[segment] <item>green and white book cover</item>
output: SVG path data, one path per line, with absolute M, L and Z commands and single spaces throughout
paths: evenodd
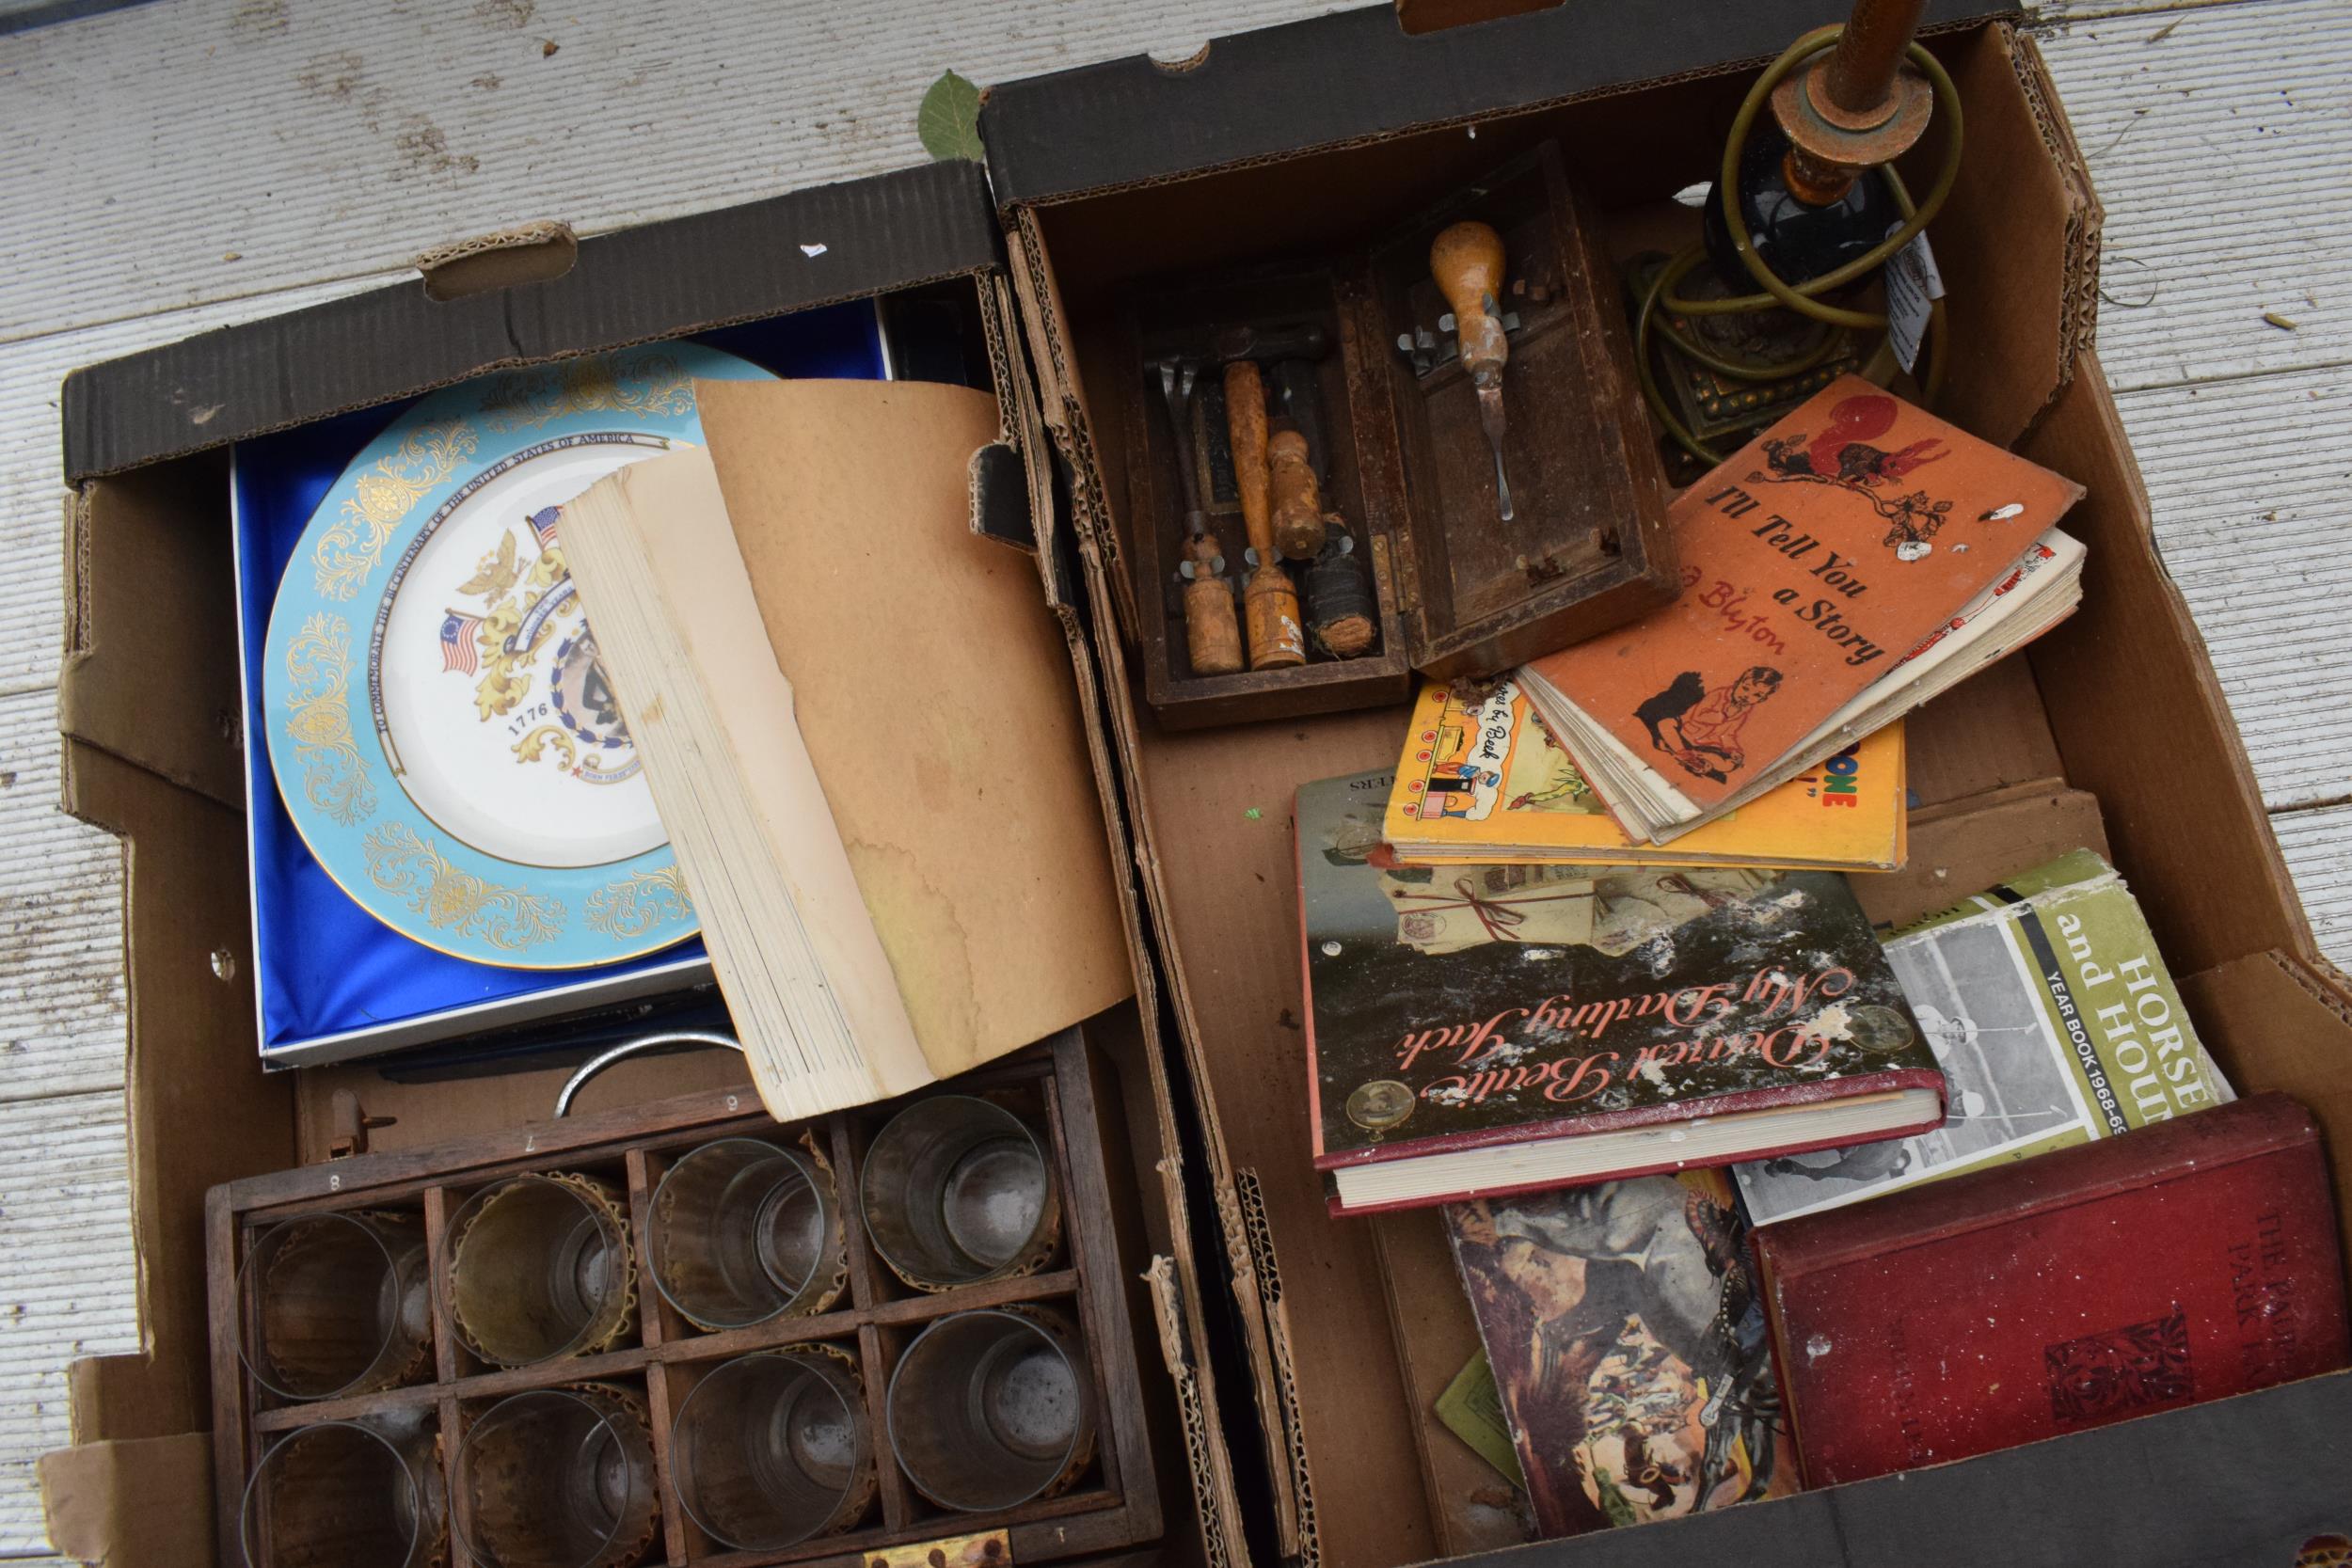
M 1947 1120 L 1939 1129 L 1910 1138 L 1751 1163 L 1733 1167 L 1755 1225 L 1826 1210 L 1918 1183 L 2118 1133 L 2234 1098 L 2197 1038 L 2138 905 L 2118 873 L 2091 850 L 2080 848 L 1886 936 L 1886 955 L 1948 1083 Z

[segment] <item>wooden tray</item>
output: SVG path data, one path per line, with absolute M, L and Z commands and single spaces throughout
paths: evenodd
M 1382 705 L 1408 696 L 1415 670 L 1435 679 L 1486 676 L 1620 625 L 1670 599 L 1679 585 L 1663 517 L 1668 487 L 1639 388 L 1613 268 L 1599 247 L 1600 222 L 1549 141 L 1388 230 L 1368 247 L 1213 271 L 1131 293 L 1118 310 L 1113 419 L 1125 452 L 1124 559 L 1146 697 L 1167 727 L 1186 728 Z M 1179 568 L 1185 544 L 1181 467 L 1153 369 L 1164 355 L 1213 359 L 1219 329 L 1287 332 L 1319 327 L 1326 346 L 1303 372 L 1314 394 L 1323 501 L 1344 520 L 1373 576 L 1379 635 L 1372 653 L 1343 660 L 1312 648 L 1302 666 L 1206 675 L 1189 667 Z M 1502 522 L 1474 388 L 1453 354 L 1450 315 L 1428 269 L 1432 238 L 1464 218 L 1490 222 L 1505 238 L 1511 357 L 1502 381 L 1516 520 Z M 1248 573 L 1216 363 L 1202 370 L 1193 431 L 1203 511 L 1237 587 Z M 1399 346 L 1423 342 L 1427 363 Z
M 467 1423 L 507 1394 L 596 1380 L 642 1391 L 650 1414 L 662 1528 L 643 1561 L 733 1568 L 788 1562 L 836 1568 L 926 1562 L 1041 1563 L 1157 1540 L 1162 1513 L 1125 1287 L 1140 1268 L 1120 1263 L 1104 1148 L 1123 1142 L 1108 1068 L 1073 1028 L 1024 1053 L 914 1096 L 787 1126 L 767 1118 L 750 1093 L 711 1092 L 506 1131 L 421 1149 L 353 1157 L 216 1186 L 206 1198 L 218 1546 L 222 1563 L 243 1563 L 239 1534 L 244 1490 L 254 1464 L 281 1434 L 325 1421 L 368 1418 L 433 1421 L 450 1495 L 456 1443 Z M 1084 1338 L 1096 1411 L 1095 1457 L 1068 1491 L 997 1513 L 961 1513 L 930 1504 L 897 1468 L 886 1441 L 885 1393 L 896 1359 L 922 1328 L 953 1312 L 1015 1303 L 1045 1306 L 1077 1325 Z M 683 1510 L 670 1482 L 671 1417 L 695 1380 L 717 1364 L 755 1350 L 811 1341 L 836 1345 L 858 1359 L 880 1480 L 878 1500 L 855 1528 L 773 1552 L 737 1552 L 710 1540 Z M 1062 1199 L 1062 1238 L 1054 1256 L 1032 1275 L 928 1293 L 902 1284 L 866 1243 L 857 1195 L 862 1158 L 873 1133 L 903 1105 L 939 1091 L 1025 1098 L 1048 1134 Z M 279 1221 L 321 1212 L 364 1209 L 421 1212 L 434 1277 L 431 1378 L 380 1392 L 327 1401 L 283 1401 L 254 1379 L 242 1361 L 238 1266 L 259 1234 Z M 549 1170 L 593 1174 L 625 1194 L 638 1263 L 639 1328 L 620 1348 L 509 1370 L 486 1368 L 469 1354 L 449 1318 L 437 1262 L 444 1226 L 473 1190 L 500 1177 Z M 671 1307 L 645 1273 L 651 1196 L 671 1159 L 722 1136 L 796 1139 L 805 1131 L 834 1165 L 848 1256 L 849 1290 L 832 1310 L 713 1333 L 695 1329 Z M 452 1532 L 451 1568 L 471 1562 Z

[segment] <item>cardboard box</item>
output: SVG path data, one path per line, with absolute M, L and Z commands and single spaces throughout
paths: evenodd
M 546 1119 L 572 1062 L 554 1056 L 510 1073 L 495 1041 L 485 1063 L 391 1061 L 262 1073 L 247 982 L 250 965 L 226 444 L 510 367 L 700 333 L 851 299 L 951 310 L 975 326 L 1002 428 L 972 459 L 972 528 L 1034 558 L 1041 592 L 1068 634 L 1074 680 L 1092 691 L 1091 655 L 1059 571 L 1050 459 L 1012 316 L 998 232 L 980 167 L 936 165 L 572 243 L 566 232 L 461 254 L 415 281 L 77 372 L 65 388 L 69 644 L 60 694 L 66 809 L 124 838 L 130 1045 L 126 1090 L 143 1354 L 76 1362 L 70 1378 L 74 1446 L 41 1462 L 50 1529 L 60 1550 L 125 1567 L 212 1561 L 203 1208 L 210 1187 L 351 1150 L 400 1150 Z M 1217 1529 L 1232 1496 L 1216 1430 L 1174 1101 L 1130 1004 L 1090 1021 L 1087 1035 L 1116 1065 L 1130 1148 L 1118 1176 L 1141 1192 L 1151 1277 L 1128 1280 L 1138 1337 L 1166 1373 L 1148 1403 L 1181 1414 L 1186 1431 L 1168 1435 L 1164 1517 L 1198 1513 Z M 578 1108 L 596 1111 L 748 1083 L 739 1055 L 709 1053 L 625 1062 L 591 1084 Z M 1178 1528 L 1165 1550 L 1177 1561 L 1211 1554 L 1203 1533 Z M 1126 843 L 1116 816 L 1106 824 L 1108 859 L 1124 862 Z M 1107 753 L 1093 757 L 1107 800 Z
M 43 1462 L 57 1542 L 123 1567 L 190 1560 L 169 1513 L 205 1529 L 199 1203 L 211 1182 L 327 1155 L 338 1087 L 401 1119 L 376 1147 L 506 1125 L 541 1113 L 552 1071 L 452 1088 L 346 1067 L 262 1081 L 235 971 L 243 949 L 228 613 L 219 441 L 525 359 L 612 346 L 934 278 L 966 278 L 1000 335 L 1017 320 L 1041 397 L 999 339 L 1009 435 L 978 466 L 985 531 L 1035 538 L 1042 590 L 1070 632 L 1141 992 L 1120 1059 L 1155 1250 L 1154 1295 L 1186 1436 L 1201 1528 L 1171 1554 L 1377 1568 L 1489 1544 L 1442 1484 L 1446 1435 L 1421 1419 L 1437 1353 L 1469 1320 L 1433 1229 L 1331 1220 L 1308 1161 L 1287 804 L 1298 782 L 1391 762 L 1404 707 L 1178 735 L 1150 717 L 1119 622 L 1128 475 L 1120 436 L 1089 417 L 1119 292 L 1144 274 L 1353 242 L 1543 138 L 1558 138 L 1629 246 L 1663 192 L 1706 177 L 1752 68 L 1829 13 L 1797 0 L 1555 8 L 1408 37 L 1384 6 L 1222 40 L 1183 67 L 1135 59 L 994 88 L 983 119 L 1012 285 L 990 271 L 996 234 L 970 169 L 925 169 L 589 241 L 567 277 L 435 306 L 413 285 L 166 350 L 77 377 L 67 397 L 73 645 L 62 697 L 69 808 L 127 837 L 134 1200 L 151 1354 L 80 1363 L 72 1377 L 76 1447 Z M 2140 894 L 2201 1032 L 2238 1087 L 2295 1093 L 2328 1125 L 2342 1192 L 2352 1197 L 2352 989 L 2316 956 L 2198 636 L 2150 541 L 2146 502 L 2090 349 L 2100 219 L 2080 156 L 2031 45 L 1978 0 L 1936 0 L 1930 41 L 1959 78 L 1970 127 L 1967 175 L 1936 230 L 1957 344 L 1947 416 L 2084 481 L 2091 495 L 2071 520 L 2092 546 L 2082 613 L 1913 721 L 1914 865 L 1867 889 L 1877 915 L 1927 906 L 2086 840 L 2106 845 Z M 1885 1481 L 1539 1548 L 1543 1561 L 1648 1565 L 1720 1554 L 1755 1564 L 2288 1561 L 2307 1537 L 2352 1530 L 2352 1374 L 2325 1378 Z M 693 1059 L 626 1069 L 600 1094 L 639 1097 L 730 1070 Z M 1231 1291 L 1233 1344 L 1204 1336 L 1202 1268 Z M 1198 1110 L 1204 1157 L 1185 1165 L 1168 1085 Z M 1071 515 L 1056 514 L 1040 421 L 1066 469 Z M 812 236 L 831 245 L 821 277 L 792 260 Z M 1220 1417 L 1210 1353 L 1232 1356 Z M 1200 1262 L 1184 1242 L 1188 1204 L 1204 1228 Z
M 2085 483 L 2090 496 L 2066 523 L 2090 546 L 2082 611 L 2051 636 L 1915 715 L 1909 727 L 1918 814 L 1910 872 L 1864 888 L 1878 918 L 1921 911 L 2080 842 L 2105 843 L 2138 894 L 2207 1043 L 2240 1090 L 2285 1089 L 2328 1123 L 2345 1215 L 2352 1216 L 2352 989 L 2318 957 L 2196 630 L 2152 543 L 2146 499 L 2091 349 L 2101 211 L 2036 49 L 1999 9 L 1953 0 L 1928 7 L 1927 40 L 1959 83 L 1968 140 L 1962 182 L 1933 230 L 1954 335 L 1947 418 Z M 993 87 L 981 119 L 1051 429 L 1072 466 L 1076 533 L 1098 628 L 1114 626 L 1138 522 L 1127 435 L 1104 416 L 1120 298 L 1173 271 L 1317 249 L 1382 227 L 1543 138 L 1557 138 L 1627 253 L 1678 215 L 1661 198 L 1714 173 L 1725 127 L 1756 66 L 1831 13 L 1781 0 L 1728 7 L 1633 0 L 1561 8 L 1407 37 L 1386 11 L 1356 11 L 1216 41 L 1178 68 L 1136 58 Z M 1298 783 L 1392 764 L 1405 707 L 1180 734 L 1153 718 L 1121 638 L 1097 641 L 1157 971 L 1207 1132 L 1210 1181 L 1236 1282 L 1283 1555 L 1363 1568 L 1472 1550 L 1506 1540 L 1468 1452 L 1425 1412 L 1476 1341 L 1436 1215 L 1335 1222 L 1310 1161 L 1288 805 Z M 2352 1416 L 2352 1374 L 2340 1374 L 1888 1481 L 1545 1545 L 1541 1560 L 1596 1564 L 2038 1561 L 2287 1562 L 2307 1537 L 2352 1528 L 2352 1450 L 2321 1431 Z M 2293 1466 L 2258 1465 L 2227 1451 L 2232 1433 Z

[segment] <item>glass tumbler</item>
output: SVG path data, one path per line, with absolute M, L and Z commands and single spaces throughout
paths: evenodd
M 1074 1329 L 1051 1313 L 1023 1307 L 961 1312 L 938 1320 L 909 1346 L 893 1375 L 886 1402 L 890 1448 L 907 1477 L 925 1497 L 948 1509 L 977 1513 L 1012 1508 L 1067 1485 L 1082 1471 L 1093 1453 L 1093 1402 L 1082 1343 Z
M 877 1486 L 872 1449 L 862 1387 L 845 1362 L 815 1347 L 788 1347 L 739 1357 L 715 1369 L 692 1388 L 675 1417 L 671 1454 L 672 1481 L 682 1505 L 707 1533 L 731 1548 L 770 1551 L 847 1528 L 864 1515 Z
M 699 1147 L 671 1164 L 655 1192 L 647 1241 L 649 1271 L 661 1292 L 689 1321 L 705 1329 L 739 1328 L 777 1316 L 821 1311 L 837 1297 L 841 1272 L 840 1215 L 831 1173 L 797 1150 L 754 1138 L 729 1138 Z
M 577 1176 L 525 1175 L 502 1180 L 480 1191 L 453 1215 L 442 1242 L 451 1309 L 458 1331 L 482 1360 L 512 1368 L 606 1348 L 628 1327 L 634 1303 L 634 1260 L 617 1201 L 600 1183 Z
M 926 1290 L 941 1290 L 1020 1274 L 1042 1261 L 1059 1239 L 1059 1200 L 1045 1141 L 1021 1117 L 991 1101 L 944 1094 L 917 1101 L 896 1116 L 876 1137 L 863 1164 L 862 1204 L 867 1233 L 885 1261 L 905 1280 Z
M 432 1431 L 421 1422 L 405 1432 L 354 1422 L 327 1422 L 296 1430 L 265 1452 L 248 1481 L 241 1508 L 240 1541 L 247 1568 L 420 1568 L 439 1560 L 445 1536 L 445 1514 L 440 1470 Z
M 620 1568 L 637 1561 L 656 1535 L 659 1511 L 651 1437 L 642 1403 L 612 1386 L 592 1384 L 516 1394 L 492 1406 L 469 1427 L 453 1465 L 453 1508 L 459 1539 L 478 1568 Z
M 319 1400 L 377 1391 L 403 1383 L 422 1362 L 430 1334 L 429 1275 L 421 1215 L 334 1212 L 300 1217 L 275 1226 L 257 1238 L 240 1271 L 239 1292 L 247 1308 L 241 1350 L 247 1368 L 263 1386 L 288 1399 Z

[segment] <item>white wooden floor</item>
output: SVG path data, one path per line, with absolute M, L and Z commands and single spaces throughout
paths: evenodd
M 135 1345 L 119 1098 L 123 1035 L 118 861 L 112 842 L 57 816 L 53 706 L 60 638 L 56 384 L 72 366 L 389 280 L 425 245 L 544 215 L 593 231 L 892 167 L 922 157 L 914 128 L 921 90 L 948 67 L 982 84 L 1139 50 L 1182 58 L 1213 35 L 1328 9 L 1314 0 L 715 0 L 682 9 L 611 0 L 167 0 L 0 40 L 0 1558 L 45 1556 L 32 1457 L 66 1440 L 62 1363 Z M 2352 470 L 2352 7 L 2344 0 L 2050 0 L 2042 40 L 2109 212 L 2102 348 L 2155 501 L 2160 541 L 2210 642 L 2324 947 L 2352 960 L 2352 662 L 2340 644 Z

